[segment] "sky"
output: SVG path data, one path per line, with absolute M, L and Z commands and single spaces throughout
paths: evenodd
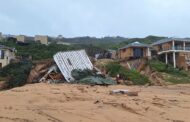
M 0 32 L 7 34 L 17 34 L 34 35 L 38 34 L 54 36 L 61 35 L 65 37 L 72 37 L 87 36 L 98 37 L 111 36 L 136 37 L 144 37 L 150 35 L 164 36 L 171 37 L 190 37 L 190 0 L 0 0 Z

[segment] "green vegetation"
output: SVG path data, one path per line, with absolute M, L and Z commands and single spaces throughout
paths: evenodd
M 7 46 L 16 48 L 17 52 L 16 55 L 25 58 L 31 56 L 33 60 L 39 60 L 53 58 L 53 55 L 60 51 L 65 51 L 74 50 L 85 49 L 87 52 L 89 56 L 93 56 L 97 53 L 99 52 L 103 52 L 104 50 L 104 49 L 91 45 L 59 45 L 54 43 L 47 46 L 48 45 L 37 44 L 39 43 L 33 43 L 26 45 L 23 46 L 23 45 L 16 44 L 15 42 L 7 42 L 3 41 L 5 42 L 0 42 L 0 44 L 5 45 Z
M 55 55 L 55 52 L 62 51 L 72 50 L 79 49 L 86 49 L 90 56 L 91 55 L 95 53 L 92 53 L 92 50 L 98 52 L 102 51 L 105 49 L 113 49 L 117 50 L 117 49 L 126 45 L 133 42 L 138 41 L 142 43 L 149 44 L 164 38 L 166 37 L 149 36 L 144 38 L 127 38 L 116 36 L 118 37 L 105 37 L 101 38 L 89 37 L 83 37 L 69 38 L 65 38 L 58 40 L 54 40 L 53 39 L 52 44 L 48 45 L 49 46 L 38 44 L 31 44 L 23 46 L 22 46 L 15 44 L 15 40 L 11 40 L 7 41 L 6 40 L 0 41 L 0 44 L 6 45 L 11 47 L 15 47 L 18 51 L 18 55 L 21 56 L 25 56 L 32 55 L 35 60 L 51 58 L 54 53 Z M 70 43 L 73 45 L 60 45 L 54 44 L 58 41 L 61 41 Z
M 89 76 L 92 76 L 96 74 L 90 70 L 86 69 L 88 70 L 82 70 L 74 69 L 74 71 L 73 69 L 71 73 L 72 77 L 76 80 L 79 80 Z
M 119 74 L 120 74 L 127 71 L 127 70 L 123 67 L 117 62 L 110 62 L 112 63 L 108 63 L 105 67 L 107 72 L 108 70 L 109 75 L 112 77 L 116 77 L 118 73 Z
M 169 73 L 167 74 L 174 75 L 184 77 L 188 76 L 189 74 L 183 70 L 178 69 L 174 68 L 172 67 L 174 66 L 168 65 L 160 61 L 156 60 L 153 60 L 149 61 L 149 62 L 151 69 L 155 71 Z
M 105 49 L 106 47 L 106 49 L 118 44 L 121 42 L 129 40 L 127 39 L 129 38 L 119 37 L 120 36 L 114 37 L 105 37 L 101 38 L 91 37 L 85 36 L 87 37 L 82 37 L 68 38 L 64 38 L 58 41 L 60 41 L 67 42 L 73 44 L 77 44 L 88 45 L 92 45 L 100 47 Z
M 97 53 L 100 53 L 105 51 L 105 49 L 117 49 L 128 44 L 133 42 L 138 41 L 142 43 L 149 44 L 157 41 L 158 40 L 165 38 L 166 37 L 147 36 L 149 37 L 143 38 L 134 38 L 128 39 L 130 38 L 116 37 L 111 37 L 97 38 L 87 37 L 67 38 L 63 38 L 63 40 L 58 40 L 61 41 L 68 42 L 72 44 L 73 45 L 61 45 L 55 44 L 56 40 L 53 41 L 52 44 L 48 45 L 49 46 L 36 43 L 26 44 L 25 45 L 19 44 L 16 43 L 15 40 L 11 41 L 12 40 L 1 40 L 0 43 L 1 45 L 5 45 L 7 46 L 16 48 L 17 52 L 16 55 L 20 57 L 22 57 L 22 59 L 26 59 L 31 56 L 33 60 L 41 60 L 46 59 L 53 58 L 53 55 L 60 51 L 64 51 L 84 49 L 86 50 L 89 56 L 93 56 Z M 27 61 L 27 62 L 14 63 L 0 70 L 0 79 L 3 80 L 8 79 L 8 83 L 10 88 L 15 86 L 19 86 L 23 85 L 26 81 L 26 79 L 31 67 L 32 67 L 32 63 Z M 157 60 L 151 60 L 151 61 L 147 63 L 149 64 L 152 70 L 160 72 L 163 74 L 166 81 L 174 83 L 190 83 L 190 75 L 189 73 L 182 70 L 176 69 L 171 66 Z M 109 63 L 105 66 L 110 76 L 114 77 L 118 74 L 121 74 L 120 75 L 123 79 L 132 81 L 135 85 L 143 85 L 149 83 L 149 82 L 148 78 L 142 75 L 138 72 L 134 70 L 127 70 L 127 69 L 116 62 L 111 62 L 113 63 Z
M 144 38 L 130 38 L 125 41 L 123 41 L 117 44 L 111 45 L 109 45 L 109 48 L 116 49 L 117 49 L 126 45 L 130 43 L 136 42 L 137 41 L 141 43 L 148 44 L 150 44 L 162 39 L 166 38 L 167 37 L 162 37 L 152 36 L 148 36 Z
M 120 75 L 124 80 L 128 80 L 132 81 L 134 85 L 144 85 L 148 83 L 149 83 L 149 79 L 145 76 L 141 75 L 140 73 L 135 70 L 128 70 L 124 67 L 122 66 L 117 62 L 111 62 L 113 63 L 108 63 L 106 66 L 106 70 L 107 70 L 109 75 L 113 77 L 116 77 L 117 74 L 121 74 Z
M 150 63 L 149 64 L 152 70 L 157 71 L 163 73 L 164 73 L 164 79 L 169 82 L 177 84 L 182 83 L 190 83 L 190 74 L 187 72 L 183 70 L 177 69 L 170 65 L 166 65 L 166 64 L 160 61 L 156 60 L 152 60 L 148 62 Z
M 100 77 L 88 76 L 90 77 L 86 77 L 84 78 L 79 80 L 78 83 L 82 84 L 97 85 L 116 85 L 117 83 L 111 79 L 110 78 L 106 78 Z
M 164 63 L 158 60 L 152 60 L 150 61 L 149 62 L 149 63 L 152 69 L 159 72 L 164 72 L 168 69 L 166 68 L 169 66 Z
M 92 45 L 106 49 L 117 49 L 126 45 L 130 43 L 138 41 L 142 43 L 149 44 L 150 44 L 157 41 L 162 39 L 166 37 L 149 36 L 148 36 L 144 38 L 127 38 L 116 36 L 118 37 L 106 37 L 100 38 L 90 37 L 86 36 L 88 37 L 84 37 L 68 38 L 64 38 L 57 41 L 61 41 L 66 42 L 73 44 L 91 45 Z M 56 43 L 56 40 L 55 41 Z
M 78 83 L 83 84 L 98 85 L 115 85 L 116 83 L 116 82 L 109 78 L 107 78 L 104 76 L 100 74 L 96 74 L 96 71 L 92 71 L 87 69 L 85 70 L 80 70 L 76 69 L 71 72 L 72 76 L 76 81 Z
M 20 86 L 24 85 L 26 83 L 28 75 L 32 67 L 32 63 L 27 61 L 22 61 L 24 62 L 13 63 L 7 66 L 2 69 L 0 69 L 0 77 L 6 79 L 7 82 L 6 83 L 7 89 Z

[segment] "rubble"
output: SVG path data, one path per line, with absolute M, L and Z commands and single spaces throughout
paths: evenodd
M 61 83 L 65 82 L 74 83 L 88 84 L 93 85 L 113 85 L 117 83 L 110 78 L 107 78 L 103 75 L 99 69 L 93 66 L 85 51 L 83 50 L 79 50 L 79 51 L 59 52 L 58 53 L 54 55 L 54 61 L 56 62 L 50 61 L 45 61 L 37 63 L 36 65 L 31 71 L 27 81 L 29 83 L 45 82 L 50 83 Z
M 50 67 L 48 71 L 40 80 L 40 82 L 57 83 L 63 82 L 64 77 L 63 76 L 59 71 L 57 65 L 54 65 Z
M 98 71 L 94 69 L 95 70 L 73 70 L 72 73 L 71 72 L 73 78 L 75 78 L 76 82 L 79 83 L 83 84 L 98 85 L 113 85 L 117 83 L 109 78 L 107 78 Z
M 30 72 L 29 77 L 28 75 L 27 83 L 38 83 L 42 76 L 44 76 L 48 70 L 48 68 L 52 66 L 53 62 L 52 60 L 44 60 L 46 61 L 37 62 L 35 66 L 34 66 Z
M 119 90 L 114 90 L 110 91 L 110 94 L 113 94 L 111 95 L 116 94 L 127 94 L 129 96 L 138 96 L 138 92 L 131 91 L 123 89 L 117 89 Z
M 89 77 L 84 78 L 78 81 L 78 83 L 84 84 L 97 85 L 114 85 L 118 84 L 114 81 L 108 78 L 97 77 L 93 76 L 89 76 Z

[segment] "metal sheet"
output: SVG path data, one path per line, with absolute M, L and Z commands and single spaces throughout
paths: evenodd
M 74 81 L 74 79 L 71 74 L 72 70 L 77 69 L 82 69 L 80 70 L 88 69 L 92 70 L 93 68 L 93 66 L 90 60 L 85 51 L 86 50 L 81 50 L 77 51 L 73 51 L 63 52 L 58 52 L 58 53 L 54 55 L 54 61 L 55 61 L 63 76 L 64 76 L 68 83 L 69 82 Z

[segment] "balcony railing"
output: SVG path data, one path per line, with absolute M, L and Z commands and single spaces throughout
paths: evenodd
M 186 50 L 190 51 L 190 47 L 185 47 L 185 51 Z
M 187 48 L 186 46 L 184 50 L 184 47 L 180 46 L 174 46 L 176 47 L 172 47 L 164 48 L 160 49 L 160 51 L 164 51 L 173 50 L 181 50 L 190 51 L 190 47 L 188 46 Z

